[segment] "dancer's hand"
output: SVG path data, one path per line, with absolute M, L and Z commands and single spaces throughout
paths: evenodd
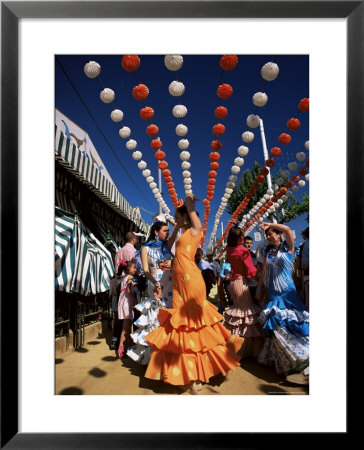
M 158 263 L 158 267 L 164 272 L 169 270 L 170 268 L 171 270 L 171 260 L 167 260 L 169 261 L 162 261 Z

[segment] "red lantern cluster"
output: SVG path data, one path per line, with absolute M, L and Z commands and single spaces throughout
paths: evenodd
M 287 128 L 293 131 L 298 130 L 300 126 L 300 122 L 299 119 L 295 118 L 292 118 L 287 121 Z
M 302 98 L 299 103 L 298 105 L 298 109 L 303 112 L 308 112 L 309 110 L 309 98 Z
M 273 147 L 271 150 L 271 154 L 276 157 L 279 157 L 281 154 L 281 149 L 278 147 Z
M 152 124 L 148 126 L 147 125 L 146 132 L 147 134 L 152 137 L 157 135 L 159 131 L 158 125 Z
M 135 71 L 139 68 L 140 64 L 140 58 L 136 55 L 124 55 L 121 60 L 121 64 L 124 70 L 128 71 L 126 72 L 131 72 Z
M 279 141 L 282 145 L 286 145 L 290 143 L 291 141 L 291 137 L 290 135 L 286 133 L 282 133 L 279 137 L 278 139 Z
M 237 66 L 238 62 L 238 57 L 235 55 L 225 55 L 221 57 L 220 62 L 220 66 L 222 69 L 227 71 L 232 70 Z
M 139 84 L 133 88 L 132 93 L 133 97 L 138 100 L 144 100 L 148 97 L 149 93 L 149 90 L 147 86 L 143 84 Z
M 214 135 L 220 136 L 224 134 L 225 132 L 225 127 L 224 125 L 219 123 L 219 124 L 214 125 L 212 129 Z
M 230 98 L 233 93 L 233 89 L 229 84 L 225 84 L 223 83 L 219 85 L 217 89 L 217 94 L 219 98 L 226 99 Z
M 222 148 L 222 144 L 221 141 L 217 140 L 213 140 L 210 145 L 211 149 L 217 151 L 218 151 Z
M 147 106 L 147 107 L 142 108 L 140 111 L 140 117 L 144 120 L 149 120 L 154 116 L 154 112 L 153 108 Z
M 209 156 L 210 160 L 215 162 L 219 160 L 220 158 L 220 154 L 216 152 L 211 152 Z
M 165 152 L 164 152 L 160 150 L 158 150 L 155 154 L 155 158 L 160 161 L 164 160 L 166 156 Z
M 222 106 L 218 106 L 215 110 L 214 112 L 215 116 L 219 119 L 223 119 L 227 116 L 228 112 L 227 108 Z
M 159 138 L 157 139 L 153 139 L 151 142 L 151 146 L 154 150 L 158 150 L 159 149 L 162 147 L 162 142 Z

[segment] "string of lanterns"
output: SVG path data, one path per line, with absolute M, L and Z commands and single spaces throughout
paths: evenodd
M 151 142 L 152 149 L 155 150 L 155 157 L 158 162 L 158 168 L 162 171 L 168 190 L 169 195 L 173 204 L 177 203 L 177 196 L 171 172 L 168 168 L 168 163 L 166 160 L 166 154 L 162 149 L 162 142 L 159 137 L 155 137 L 159 134 L 159 128 L 155 123 L 150 123 L 146 128 L 147 135 L 154 138 Z M 122 67 L 128 72 L 134 72 L 138 83 L 132 90 L 132 96 L 139 101 L 144 101 L 149 95 L 149 90 L 146 85 L 139 82 L 136 72 L 140 66 L 140 58 L 136 55 L 123 55 L 121 62 Z M 148 105 L 140 109 L 140 118 L 146 121 L 151 121 L 154 116 L 154 109 Z M 152 190 L 153 192 L 156 188 L 155 186 Z M 157 196 L 157 201 L 161 197 Z M 152 185 L 154 186 L 155 184 L 153 180 Z
M 276 79 L 279 72 L 279 68 L 277 64 L 273 62 L 267 62 L 261 69 L 261 76 L 266 81 L 272 81 Z M 238 153 L 239 157 L 234 160 L 234 165 L 231 170 L 235 176 L 239 173 L 241 167 L 244 163 L 243 157 L 248 156 L 249 148 L 243 145 L 238 148 Z M 257 107 L 262 107 L 266 105 L 268 100 L 268 95 L 264 92 L 257 92 L 253 95 L 252 100 L 253 104 Z M 219 210 L 215 217 L 215 223 L 209 241 L 208 248 L 211 248 L 213 240 L 216 234 L 218 224 L 224 208 L 221 209 L 221 204 Z M 249 115 L 246 122 L 250 128 L 255 128 L 259 126 L 260 122 L 260 117 L 254 113 Z M 224 196 L 227 200 L 226 201 L 222 199 L 226 208 L 227 201 L 230 197 L 235 185 L 236 179 L 232 183 L 230 179 L 229 186 L 226 187 Z M 250 131 L 243 131 L 242 138 L 243 142 L 250 143 L 254 140 L 254 133 Z M 229 61 L 228 58 L 225 64 L 235 67 L 234 64 L 238 60 Z M 261 175 L 267 171 L 265 170 L 259 174 Z
M 139 161 L 138 168 L 142 170 L 148 184 L 157 201 L 168 215 L 170 211 L 162 196 L 153 177 L 151 177 L 151 171 L 147 167 L 147 163 L 141 160 L 142 158 L 142 153 L 136 149 L 137 143 L 134 139 L 129 139 L 126 143 L 126 148 L 129 150 L 135 150 L 132 154 L 132 156 L 135 161 Z M 90 61 L 84 65 L 84 72 L 87 77 L 92 78 L 100 77 L 101 69 L 100 64 L 95 61 Z M 125 70 L 130 71 L 132 67 L 135 71 L 140 65 L 140 59 L 135 55 L 129 55 L 125 58 L 122 59 L 121 64 Z M 100 78 L 98 79 L 103 89 L 100 93 L 100 100 L 105 103 L 112 103 L 115 99 L 115 92 L 109 88 L 104 88 L 103 84 Z M 116 123 L 120 122 L 124 119 L 124 114 L 122 110 L 114 108 L 110 115 L 112 121 Z M 131 133 L 131 128 L 124 126 L 119 129 L 119 136 L 124 139 L 130 137 Z M 137 90 L 133 91 L 133 96 L 143 91 L 140 87 Z M 144 94 L 138 94 L 141 95 L 148 95 L 150 90 L 144 91 Z

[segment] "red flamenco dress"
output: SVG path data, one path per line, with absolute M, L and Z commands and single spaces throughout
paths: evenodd
M 186 385 L 193 381 L 208 382 L 210 378 L 220 373 L 224 375 L 229 371 L 238 367 L 240 358 L 237 354 L 243 343 L 244 339 L 233 335 L 221 324 L 222 316 L 218 313 L 217 308 L 206 299 L 205 285 L 200 271 L 195 263 L 194 257 L 203 233 L 193 236 L 188 229 L 177 241 L 172 273 L 173 281 L 173 309 L 160 309 L 158 315 L 160 326 L 149 334 L 146 339 L 152 350 L 151 358 L 145 374 L 147 378 L 159 380 L 175 385 Z

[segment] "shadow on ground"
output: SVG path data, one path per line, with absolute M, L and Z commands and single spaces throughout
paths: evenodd
M 58 395 L 83 395 L 83 390 L 77 387 L 71 386 L 73 387 L 69 387 L 62 390 Z

